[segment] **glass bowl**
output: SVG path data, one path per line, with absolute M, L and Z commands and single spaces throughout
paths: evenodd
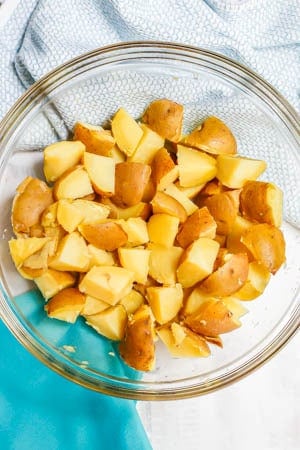
M 234 382 L 254 370 L 276 353 L 294 334 L 299 324 L 300 248 L 299 224 L 295 218 L 299 209 L 299 196 L 291 198 L 289 179 L 299 171 L 299 132 L 296 112 L 273 88 L 250 70 L 223 56 L 204 50 L 170 43 L 132 42 L 99 49 L 74 59 L 53 71 L 31 87 L 12 108 L 1 123 L 0 166 L 0 310 L 1 318 L 18 340 L 33 354 L 48 366 L 62 375 L 86 387 L 115 396 L 143 400 L 177 399 L 201 395 Z M 11 203 L 18 183 L 29 175 L 42 177 L 42 149 L 48 144 L 68 137 L 76 120 L 97 124 L 104 124 L 121 105 L 138 119 L 147 104 L 154 99 L 165 97 L 185 105 L 184 131 L 191 129 L 207 115 L 217 115 L 226 122 L 237 138 L 239 153 L 264 159 L 269 163 L 264 178 L 277 182 L 285 193 L 284 230 L 287 246 L 287 261 L 270 283 L 265 292 L 259 299 L 244 303 L 249 311 L 242 319 L 242 328 L 223 336 L 224 349 L 213 346 L 211 357 L 195 359 L 172 359 L 162 345 L 158 344 L 156 370 L 148 373 L 138 373 L 120 361 L 115 346 L 95 332 L 80 319 L 73 325 L 47 318 L 43 310 L 44 302 L 34 289 L 33 283 L 22 279 L 13 266 L 8 249 L 8 240 L 13 236 L 10 221 Z

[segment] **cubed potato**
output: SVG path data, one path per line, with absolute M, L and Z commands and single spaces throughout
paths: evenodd
M 118 248 L 118 254 L 121 266 L 130 271 L 134 273 L 134 281 L 142 284 L 146 283 L 149 271 L 149 266 L 150 250 L 142 248 Z
M 241 156 L 227 155 L 218 155 L 217 160 L 217 171 L 216 176 L 220 181 L 224 185 L 230 188 L 237 189 L 243 187 L 245 183 L 249 180 L 255 180 L 265 171 L 266 167 L 266 163 L 265 161 L 253 159 Z
M 186 327 L 173 322 L 171 327 L 165 326 L 158 329 L 157 332 L 158 335 L 161 340 L 166 346 L 171 355 L 176 358 L 187 358 L 206 357 L 210 355 L 210 350 L 207 344 L 205 339 L 201 336 L 193 332 Z M 181 336 L 179 343 L 178 341 L 178 336 Z
M 156 153 L 152 161 L 151 167 L 152 169 L 152 178 L 157 190 L 163 190 L 171 183 L 177 180 L 179 174 L 178 167 L 174 162 L 169 152 L 164 148 L 160 148 Z
M 67 171 L 80 163 L 83 154 L 85 150 L 85 144 L 79 140 L 73 141 L 63 141 L 57 142 L 46 147 L 43 152 L 44 158 L 44 173 L 45 177 L 48 182 L 55 182 L 59 178 Z
M 186 248 L 193 242 L 201 237 L 215 239 L 216 233 L 217 225 L 213 217 L 210 213 L 206 206 L 198 209 L 191 215 L 187 219 L 182 225 L 177 235 L 177 241 L 181 247 Z
M 170 100 L 166 99 L 160 99 L 154 101 L 149 105 L 144 113 L 142 120 L 154 131 L 164 138 L 174 142 L 178 142 L 181 137 L 183 118 L 183 106 Z
M 65 199 L 72 199 L 81 198 L 94 192 L 89 176 L 84 167 L 80 165 L 67 171 L 60 177 L 56 181 L 54 185 L 53 192 L 54 196 L 56 200 Z
M 147 288 L 147 299 L 152 311 L 156 321 L 161 325 L 166 323 L 170 321 L 175 318 L 181 308 L 183 301 L 183 290 L 181 285 L 178 283 L 173 286 L 165 286 L 151 287 Z
M 101 300 L 91 296 L 87 295 L 86 296 L 85 303 L 83 309 L 82 309 L 80 314 L 85 317 L 88 316 L 92 315 L 97 314 L 109 308 L 111 305 Z
M 129 319 L 124 339 L 119 345 L 119 351 L 121 356 L 125 363 L 137 370 L 144 371 L 150 371 L 154 369 L 155 365 L 155 346 L 154 335 L 155 337 L 153 320 L 150 308 L 146 305 L 142 305 Z
M 216 162 L 215 158 L 201 151 L 186 147 L 181 145 L 177 145 L 177 161 L 179 169 L 179 182 L 181 186 L 186 187 L 192 187 L 209 181 L 215 177 L 217 173 L 217 169 Z
M 111 340 L 116 341 L 122 340 L 124 336 L 127 323 L 127 314 L 124 307 L 121 305 L 115 305 L 108 308 L 99 313 L 91 315 L 85 316 L 86 322 L 89 325 L 93 328 L 100 334 Z
M 54 270 L 69 271 L 85 272 L 89 269 L 90 259 L 88 249 L 84 239 L 77 231 L 65 235 L 58 244 L 58 248 L 56 253 L 49 261 L 49 268 L 56 269 Z
M 126 220 L 132 218 L 140 217 L 146 221 L 152 213 L 152 209 L 150 204 L 144 202 L 144 201 L 137 204 L 133 206 L 127 208 L 123 208 L 119 207 L 112 202 L 110 198 L 102 198 L 102 203 L 110 208 L 110 213 L 109 217 L 113 219 L 122 219 Z
M 114 194 L 115 190 L 115 168 L 116 164 L 113 158 L 108 157 L 85 152 L 83 156 L 83 163 L 86 170 L 91 181 L 93 187 L 95 191 L 99 194 L 106 196 L 110 196 Z
M 190 293 L 185 300 L 181 313 L 183 316 L 187 316 L 193 314 L 202 304 L 204 302 L 211 298 L 210 294 L 206 294 L 197 286 L 193 288 L 192 289 Z
M 282 231 L 273 225 L 265 224 L 255 224 L 244 232 L 241 238 L 241 242 L 245 245 L 250 252 L 255 260 L 262 263 L 272 274 L 276 273 L 285 261 L 285 240 Z
M 73 205 L 72 200 L 62 199 L 58 201 L 57 212 L 57 220 L 60 225 L 69 233 L 75 231 L 78 226 L 82 221 L 84 217 L 83 212 L 81 212 Z
M 198 308 L 196 312 L 186 317 L 184 324 L 193 331 L 204 336 L 215 336 L 232 331 L 240 327 L 241 323 L 233 314 L 221 299 L 209 299 Z
M 267 223 L 276 227 L 280 227 L 282 223 L 283 195 L 281 189 L 272 183 L 257 181 L 248 181 L 244 186 L 241 192 L 240 199 L 242 213 L 244 217 L 252 221 L 262 223 Z
M 110 266 L 93 266 L 82 279 L 79 285 L 79 290 L 88 295 L 95 297 L 114 306 L 117 302 L 131 291 L 134 278 L 134 273 L 122 267 Z
M 16 267 L 17 268 L 21 267 L 24 261 L 30 256 L 34 254 L 40 250 L 44 247 L 46 243 L 50 241 L 50 238 L 46 237 L 42 238 L 31 237 L 33 238 L 22 238 L 12 239 L 8 242 L 9 246 L 10 253 Z
M 250 251 L 247 248 L 241 241 L 241 237 L 247 229 L 249 229 L 254 223 L 239 215 L 238 214 L 233 224 L 230 232 L 227 236 L 226 241 L 226 247 L 230 253 L 246 253 L 250 261 L 252 257 L 253 258 Z
M 148 232 L 150 241 L 156 244 L 163 245 L 167 247 L 173 247 L 174 243 L 178 230 L 179 222 L 179 218 L 168 214 L 153 214 L 150 218 L 148 222 Z
M 51 238 L 48 244 L 49 255 L 50 257 L 55 255 L 57 251 L 58 247 L 59 244 L 61 240 L 66 234 L 65 230 L 59 225 L 55 227 L 44 227 L 44 233 L 45 237 Z
M 69 287 L 64 289 L 60 291 L 51 298 L 45 306 L 44 308 L 47 313 L 48 317 L 53 318 L 71 323 L 74 323 L 80 314 L 84 306 L 85 302 L 85 296 L 78 289 L 73 287 Z
M 227 192 L 223 192 L 223 193 L 212 195 L 206 198 L 201 204 L 207 207 L 210 213 L 213 217 L 217 225 L 217 229 L 216 232 L 221 235 L 228 235 L 232 229 L 238 213 L 238 208 L 231 193 Z
M 240 289 L 246 282 L 248 275 L 248 259 L 246 254 L 242 253 L 230 254 L 226 255 L 226 262 L 204 280 L 200 285 L 202 291 L 212 296 L 223 297 L 232 295 Z
M 222 300 L 223 302 L 229 310 L 235 320 L 238 320 L 248 312 L 247 308 L 245 307 L 245 303 L 241 302 L 240 299 L 239 299 L 235 297 L 229 296 L 227 297 L 223 297 Z
M 151 172 L 150 166 L 142 163 L 132 162 L 117 163 L 115 169 L 115 194 L 112 200 L 116 204 L 121 207 L 128 207 L 133 206 L 141 202 L 142 200 L 145 188 L 149 180 Z
M 57 216 L 57 212 L 58 202 L 54 202 L 49 205 L 43 212 L 40 219 L 41 226 L 45 228 L 46 227 L 57 227 L 58 225 Z
M 262 294 L 267 286 L 269 282 L 271 276 L 269 270 L 264 266 L 266 265 L 256 261 L 254 261 L 249 263 L 248 277 L 245 283 L 242 288 L 235 293 L 236 297 L 242 300 L 252 300 L 256 298 Z
M 110 208 L 107 206 L 97 202 L 85 199 L 74 199 L 72 204 L 79 212 L 83 217 L 83 221 L 88 223 L 95 222 L 105 219 L 109 216 L 110 212 Z
M 169 195 L 178 201 L 184 208 L 188 216 L 189 216 L 195 212 L 198 208 L 198 206 L 191 200 L 185 195 L 185 193 L 180 190 L 174 183 L 168 185 L 164 191 L 167 195 Z
M 187 145 L 212 154 L 234 154 L 237 150 L 237 146 L 235 138 L 228 126 L 218 118 L 213 116 L 211 116 L 202 121 L 204 122 L 184 138 L 183 142 Z
M 111 153 L 110 157 L 113 158 L 116 163 L 124 162 L 126 159 L 126 155 L 119 149 L 117 145 L 114 145 L 111 150 L 110 153 Z
M 149 237 L 147 225 L 146 221 L 139 217 L 131 217 L 126 220 L 122 219 L 121 218 L 118 222 L 128 236 L 127 246 L 137 246 L 142 245 L 149 242 Z
M 174 198 L 167 194 L 163 192 L 157 191 L 155 195 L 151 201 L 152 209 L 154 214 L 163 213 L 174 216 L 178 218 L 180 222 L 185 222 L 187 215 L 186 211 L 182 205 Z
M 133 118 L 124 108 L 120 108 L 114 116 L 111 123 L 112 134 L 115 139 L 118 146 L 127 156 L 133 155 L 143 135 L 143 131 L 141 128 Z
M 176 180 L 175 185 L 184 195 L 190 199 L 194 199 L 204 187 L 206 183 L 202 183 L 198 185 L 189 187 L 184 187 L 180 185 L 179 181 L 177 181 Z
M 103 222 L 83 223 L 78 227 L 79 231 L 89 244 L 91 244 L 100 249 L 109 251 L 113 251 L 122 246 L 126 244 L 128 239 L 127 235 L 121 226 L 113 221 L 108 220 Z
M 108 266 L 116 264 L 115 263 L 115 261 L 113 253 L 102 249 L 98 248 L 91 244 L 88 244 L 88 250 L 90 257 L 90 264 L 89 268 L 93 268 L 91 267 L 95 265 L 97 266 L 108 265 Z
M 145 297 L 139 292 L 133 289 L 132 289 L 129 294 L 122 298 L 119 303 L 124 307 L 128 315 L 133 314 L 143 305 L 145 301 Z
M 49 252 L 51 252 L 52 247 L 52 243 L 49 239 L 41 249 L 24 260 L 23 263 L 22 267 L 24 268 L 39 269 L 44 269 L 46 270 L 48 266 Z
M 184 249 L 175 246 L 171 247 L 167 247 L 157 244 L 149 243 L 147 248 L 151 250 L 150 258 L 149 263 L 149 275 L 156 281 L 165 285 L 174 285 L 177 281 L 176 271 L 181 257 Z
M 111 156 L 111 150 L 115 144 L 115 141 L 111 134 L 110 130 L 104 130 L 101 126 L 97 126 L 86 123 L 81 122 L 77 122 L 74 127 L 74 139 L 80 141 L 85 145 L 86 151 L 92 153 L 104 156 Z
M 143 132 L 143 135 L 135 151 L 132 155 L 128 157 L 127 161 L 132 162 L 137 162 L 147 164 L 151 164 L 152 161 L 157 151 L 164 146 L 164 138 L 163 138 L 144 124 L 141 124 L 141 128 Z
M 76 282 L 76 278 L 73 274 L 66 271 L 62 272 L 63 271 L 58 271 L 48 268 L 42 275 L 34 279 L 34 281 L 40 291 L 45 299 L 46 301 L 50 298 L 55 296 L 57 293 L 66 288 L 74 286 L 75 282 Z
M 20 233 L 30 234 L 30 228 L 35 225 L 40 223 L 41 216 L 44 211 L 53 201 L 52 190 L 48 187 L 46 183 L 36 178 L 28 177 L 18 186 L 16 196 L 14 197 L 12 209 L 12 218 L 11 216 L 13 230 L 17 236 Z
M 190 245 L 185 251 L 180 261 L 177 271 L 177 276 L 179 283 L 181 283 L 183 287 L 190 287 L 199 282 L 212 273 L 215 261 L 219 248 L 219 244 L 212 239 L 206 238 L 199 238 Z

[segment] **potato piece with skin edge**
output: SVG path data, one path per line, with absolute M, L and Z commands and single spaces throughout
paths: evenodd
M 83 154 L 85 150 L 85 144 L 79 140 L 75 140 L 73 141 L 60 141 L 50 145 L 45 148 L 43 153 L 44 159 L 44 166 L 43 168 L 45 177 L 48 182 L 54 182 L 64 174 L 64 173 L 80 163 Z
M 113 266 L 94 266 L 84 275 L 79 284 L 79 290 L 88 295 L 95 297 L 112 305 L 114 305 L 131 291 L 134 278 L 134 273 L 121 267 Z
M 115 194 L 112 199 L 115 204 L 121 207 L 128 207 L 133 206 L 141 202 L 142 200 L 145 188 L 149 180 L 151 172 L 150 166 L 142 163 L 130 162 L 117 163 L 115 169 L 115 188 L 114 190 Z
M 124 307 L 128 315 L 133 314 L 143 305 L 145 301 L 145 297 L 139 292 L 134 289 L 132 289 L 129 294 L 122 298 L 119 303 Z
M 48 264 L 49 268 L 57 270 L 66 271 L 86 272 L 89 268 L 90 260 L 87 245 L 85 241 L 81 235 L 76 231 L 63 237 L 59 243 L 57 251 L 54 256 L 50 259 Z
M 137 283 L 145 284 L 147 280 L 149 270 L 149 266 L 150 250 L 142 248 L 118 248 L 118 254 L 121 266 L 130 271 L 134 273 L 134 281 L 139 282 Z
M 210 336 L 214 337 L 234 330 L 241 326 L 241 322 L 235 318 L 233 314 L 221 299 L 210 299 L 202 304 L 197 311 L 185 319 L 184 324 L 186 326 L 196 333 L 206 336 Z
M 185 210 L 188 216 L 194 213 L 198 208 L 198 206 L 183 193 L 175 184 L 171 183 L 165 188 L 164 193 L 171 196 L 181 204 Z
M 126 246 L 137 246 L 145 244 L 149 241 L 149 236 L 146 221 L 139 217 L 130 217 L 128 220 L 121 219 L 117 222 L 124 230 L 128 237 Z
M 156 244 L 163 245 L 167 247 L 173 247 L 175 239 L 178 232 L 179 218 L 168 214 L 160 214 L 153 214 L 150 218 L 147 224 L 149 237 L 150 241 Z
M 177 180 L 174 184 L 184 195 L 190 199 L 194 199 L 197 195 L 202 190 L 205 185 L 205 183 L 200 184 L 195 186 L 187 187 L 180 186 L 179 180 L 178 182 Z
M 177 180 L 179 174 L 178 167 L 174 162 L 168 151 L 164 148 L 160 148 L 156 153 L 152 161 L 151 167 L 152 171 L 152 178 L 157 190 L 163 190 L 171 183 Z
M 215 261 L 219 248 L 219 244 L 214 240 L 207 238 L 200 238 L 195 241 L 186 249 L 181 258 L 177 270 L 177 278 L 184 288 L 190 287 L 199 282 L 212 273 Z
M 234 189 L 238 189 L 243 187 L 247 181 L 251 180 L 255 180 L 265 171 L 266 167 L 266 163 L 265 161 L 253 159 L 241 156 L 225 155 L 218 155 L 217 160 L 217 171 L 216 176 L 224 186 Z
M 124 337 L 127 321 L 127 314 L 124 307 L 121 305 L 114 306 L 110 306 L 106 309 L 99 313 L 91 315 L 84 316 L 86 320 L 86 324 L 91 326 L 93 328 L 100 334 L 111 340 L 120 341 Z
M 139 125 L 143 131 L 143 135 L 133 155 L 129 156 L 127 159 L 128 162 L 137 162 L 147 164 L 151 164 L 152 161 L 157 151 L 164 146 L 164 139 L 144 124 Z
M 173 286 L 169 286 L 147 287 L 147 299 L 152 311 L 155 318 L 158 323 L 162 325 L 170 321 L 176 317 L 178 313 L 182 306 L 183 300 L 183 290 L 181 284 L 178 283 Z
M 218 234 L 225 235 L 229 234 L 232 228 L 238 213 L 238 208 L 233 194 L 228 192 L 224 192 L 222 193 L 213 195 L 206 198 L 201 204 L 207 207 L 210 213 L 214 219 L 217 225 L 216 231 Z
M 109 308 L 111 305 L 101 300 L 91 296 L 87 295 L 86 294 L 86 298 L 84 306 L 80 314 L 81 315 L 85 317 L 88 316 L 92 315 L 97 314 Z
M 143 115 L 142 120 L 154 131 L 164 138 L 174 142 L 178 142 L 181 137 L 182 126 L 183 120 L 183 106 L 170 100 L 166 99 L 160 99 L 152 102 L 147 108 Z
M 202 304 L 212 298 L 213 297 L 208 294 L 203 293 L 199 287 L 200 286 L 197 286 L 192 288 L 192 290 L 187 297 L 184 302 L 183 308 L 180 312 L 180 313 L 183 318 L 196 312 Z
M 176 271 L 181 257 L 183 253 L 183 249 L 175 246 L 171 247 L 167 247 L 157 244 L 149 243 L 147 248 L 151 250 L 150 258 L 149 263 L 149 275 L 156 281 L 165 285 L 174 285 L 177 281 Z
M 86 171 L 92 184 L 94 190 L 97 193 L 104 196 L 112 196 L 115 191 L 115 170 L 116 164 L 113 158 L 108 157 L 95 154 L 87 152 L 85 152 L 83 156 L 83 164 Z
M 225 123 L 218 118 L 213 116 L 211 116 L 202 121 L 204 122 L 184 138 L 183 142 L 187 145 L 212 154 L 235 154 L 237 151 L 237 146 L 235 138 L 230 130 Z
M 116 205 L 108 198 L 102 198 L 101 201 L 102 203 L 110 208 L 109 218 L 114 219 L 122 219 L 126 220 L 132 218 L 139 217 L 146 221 L 150 216 L 152 212 L 152 209 L 150 204 L 144 202 L 144 201 L 137 204 L 133 206 L 126 208 L 121 208 Z
M 247 230 L 244 233 L 241 238 L 241 242 L 245 245 L 252 255 L 255 260 L 264 264 L 267 269 L 274 275 L 279 269 L 285 261 L 285 242 L 283 234 L 281 230 L 273 225 L 265 224 L 255 224 Z
M 120 108 L 114 116 L 111 123 L 111 127 L 113 136 L 114 137 L 119 148 L 129 157 L 133 155 L 143 135 L 143 131 L 141 128 L 128 112 L 124 108 Z
M 181 186 L 186 187 L 192 187 L 209 181 L 215 177 L 217 173 L 217 167 L 215 158 L 203 152 L 187 147 L 181 145 L 177 145 L 177 162 L 179 169 L 179 182 Z
M 196 333 L 195 333 L 186 327 L 173 322 L 171 327 L 167 326 L 160 327 L 156 332 L 161 340 L 165 345 L 172 356 L 176 358 L 191 358 L 206 357 L 210 355 L 210 350 L 206 342 L 205 338 Z M 179 334 L 181 335 L 181 342 L 175 341 Z
M 247 248 L 241 241 L 241 237 L 246 230 L 252 226 L 253 226 L 253 222 L 250 221 L 239 215 L 238 215 L 235 220 L 233 224 L 230 232 L 226 238 L 226 247 L 230 253 L 246 253 L 250 262 L 253 258 L 252 254 Z
M 29 257 L 40 250 L 44 247 L 46 243 L 50 241 L 50 238 L 46 237 L 42 238 L 31 237 L 33 238 L 23 238 L 11 239 L 8 243 L 11 256 L 16 267 L 17 268 L 21 267 L 24 261 Z
M 249 263 L 249 267 L 248 276 L 246 282 L 242 288 L 234 294 L 238 299 L 243 300 L 252 300 L 256 298 L 262 294 L 267 286 L 269 282 L 271 274 L 267 268 L 262 263 L 255 261 Z
M 203 292 L 212 296 L 218 296 L 223 297 L 232 295 L 240 289 L 246 282 L 248 274 L 248 259 L 246 254 L 240 253 L 238 254 L 227 255 L 225 263 L 205 279 L 199 286 Z
M 240 199 L 241 210 L 244 217 L 252 221 L 263 223 L 267 223 L 279 227 L 282 225 L 283 192 L 275 184 L 259 181 L 248 181 L 244 186 L 241 192 Z
M 185 222 L 188 216 L 183 206 L 175 199 L 169 195 L 168 195 L 163 192 L 158 191 L 150 202 L 152 206 L 153 214 L 163 213 L 178 217 L 180 222 Z
M 66 199 L 62 199 L 58 201 L 57 212 L 57 220 L 60 225 L 69 233 L 75 231 L 78 226 L 82 221 L 84 217 L 83 213 L 79 211 L 76 207 L 73 206 L 72 201 Z
M 105 222 L 83 223 L 78 227 L 80 232 L 89 244 L 91 244 L 100 249 L 108 251 L 113 251 L 127 243 L 128 237 L 122 227 L 118 224 L 112 221 L 103 221 Z
M 42 227 L 46 228 L 47 227 L 57 227 L 58 225 L 57 216 L 57 212 L 58 202 L 56 201 L 48 206 L 43 212 L 41 216 L 40 222 L 42 226 Z
M 76 288 L 71 287 L 63 289 L 59 292 L 53 297 L 47 303 L 44 308 L 47 313 L 48 317 L 53 318 L 71 323 L 75 323 L 83 308 L 85 303 L 85 296 Z
M 56 200 L 65 199 L 73 199 L 85 197 L 87 195 L 94 193 L 94 191 L 88 175 L 83 166 L 79 165 L 68 170 L 60 177 L 56 181 L 53 188 L 53 195 Z
M 13 200 L 11 221 L 14 233 L 17 235 L 21 233 L 29 234 L 31 227 L 40 223 L 40 219 L 42 214 L 47 207 L 49 207 L 53 200 L 52 190 L 48 187 L 46 183 L 36 178 L 28 177 L 17 187 L 17 193 Z
M 204 237 L 214 239 L 216 235 L 216 231 L 217 225 L 214 219 L 207 208 L 208 207 L 203 207 L 198 209 L 191 215 L 187 219 L 181 226 L 176 238 L 179 245 L 183 248 L 187 248 L 193 242 L 201 237 Z
M 142 305 L 129 320 L 127 326 L 124 340 L 119 343 L 119 351 L 120 355 L 127 365 L 137 370 L 144 371 L 150 371 L 154 369 L 155 365 L 155 347 L 154 336 L 155 336 L 153 319 L 150 308 L 146 305 Z
M 76 281 L 76 277 L 72 273 L 65 271 L 57 271 L 49 268 L 40 276 L 35 278 L 34 281 L 36 285 L 42 294 L 46 301 L 57 294 L 57 293 L 66 288 L 73 287 Z
M 101 127 L 81 122 L 77 122 L 74 127 L 74 139 L 80 141 L 85 145 L 86 151 L 92 153 L 104 156 L 111 156 L 111 150 L 115 144 L 115 141 L 111 134 L 110 130 L 105 130 Z
M 83 217 L 83 221 L 88 223 L 95 222 L 105 219 L 109 216 L 110 212 L 110 208 L 107 206 L 97 202 L 86 199 L 76 199 L 72 201 L 72 206 L 76 208 Z
M 115 264 L 115 260 L 114 255 L 113 253 L 102 249 L 100 249 L 91 244 L 88 244 L 88 251 L 90 258 L 90 264 L 89 268 L 93 268 L 91 267 L 95 265 L 98 266 L 105 265 L 109 265 L 113 266 Z

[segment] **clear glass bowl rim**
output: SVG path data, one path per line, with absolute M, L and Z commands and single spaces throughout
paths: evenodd
M 142 41 L 132 41 L 99 48 L 74 58 L 52 70 L 31 86 L 16 102 L 7 113 L 0 123 L 0 136 L 4 147 L 14 133 L 16 123 L 21 123 L 33 106 L 38 104 L 40 99 L 59 86 L 71 77 L 76 76 L 94 66 L 99 66 L 115 62 L 127 61 L 142 58 L 161 58 L 199 64 L 200 63 L 245 87 L 258 96 L 271 107 L 276 115 L 288 129 L 297 147 L 300 147 L 300 130 L 298 114 L 282 95 L 260 76 L 245 66 L 233 60 L 218 53 L 196 47 L 166 42 Z M 74 364 L 67 365 L 63 360 L 56 360 L 37 340 L 33 340 L 26 329 L 17 319 L 1 291 L 0 292 L 0 317 L 11 332 L 26 349 L 47 366 L 66 378 L 83 386 L 105 394 L 124 398 L 140 400 L 171 400 L 194 397 L 211 392 L 231 384 L 249 374 L 266 362 L 273 356 L 292 338 L 299 328 L 300 308 L 299 302 L 286 325 L 276 337 L 256 355 L 241 366 L 224 374 L 209 382 L 195 383 L 185 386 L 180 386 L 180 381 L 161 383 L 161 389 L 157 389 L 160 383 L 146 383 L 144 387 L 142 382 L 138 382 L 135 388 L 126 383 L 117 382 L 108 376 L 99 377 L 98 382 L 90 376 L 83 373 L 78 374 Z

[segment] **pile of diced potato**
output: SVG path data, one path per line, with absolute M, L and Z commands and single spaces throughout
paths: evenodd
M 74 323 L 80 315 L 100 334 L 119 343 L 120 355 L 129 366 L 142 371 L 154 370 L 155 365 L 155 348 L 161 340 L 173 357 L 204 357 L 210 354 L 209 343 L 223 347 L 220 335 L 240 327 L 240 317 L 247 311 L 242 301 L 255 299 L 263 293 L 270 279 L 285 261 L 285 243 L 280 227 L 282 219 L 282 192 L 275 184 L 256 180 L 266 168 L 266 162 L 237 155 L 236 140 L 229 128 L 218 117 L 208 117 L 188 135 L 182 136 L 184 107 L 165 98 L 153 102 L 147 107 L 141 121 L 137 121 L 122 107 L 112 119 L 110 129 L 79 122 L 75 124 L 73 140 L 54 143 L 44 149 L 44 171 L 46 182 L 29 176 L 18 186 L 12 209 L 12 224 L 15 236 L 9 243 L 10 252 L 16 267 L 22 276 L 35 282 L 46 301 L 45 310 L 49 317 Z

